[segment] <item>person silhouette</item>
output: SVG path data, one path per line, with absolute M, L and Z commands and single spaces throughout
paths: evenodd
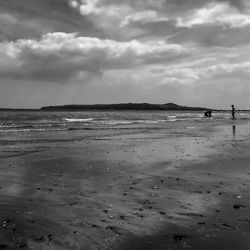
M 234 105 L 231 105 L 232 109 L 231 111 L 232 113 L 232 119 L 235 119 L 235 109 Z
M 212 110 L 207 110 L 209 111 L 204 112 L 204 117 L 207 118 L 211 118 L 212 116 Z

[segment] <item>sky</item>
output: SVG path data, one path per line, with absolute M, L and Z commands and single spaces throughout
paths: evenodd
M 141 102 L 162 103 L 174 102 L 181 105 L 217 108 L 230 108 L 231 104 L 241 109 L 250 109 L 250 0 L 244 0 L 90 0 L 0 0 L 0 107 L 13 108 L 37 108 L 48 105 Z

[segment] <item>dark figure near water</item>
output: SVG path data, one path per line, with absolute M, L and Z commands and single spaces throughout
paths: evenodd
M 209 111 L 204 112 L 204 117 L 207 118 L 211 118 L 212 116 L 212 110 L 207 110 Z
M 232 109 L 231 113 L 232 111 L 232 119 L 235 119 L 235 109 L 234 105 L 231 105 Z

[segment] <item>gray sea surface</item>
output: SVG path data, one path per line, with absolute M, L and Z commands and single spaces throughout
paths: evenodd
M 5 133 L 42 132 L 76 130 L 94 130 L 117 129 L 135 128 L 138 129 L 153 128 L 159 125 L 163 125 L 167 127 L 169 123 L 177 123 L 183 121 L 188 121 L 207 122 L 208 119 L 203 118 L 203 112 L 177 111 L 94 111 L 72 112 L 55 112 L 33 111 L 0 111 L 0 134 Z M 214 112 L 211 120 L 227 120 L 232 118 L 230 112 Z M 237 119 L 244 120 L 250 119 L 250 112 L 237 112 Z

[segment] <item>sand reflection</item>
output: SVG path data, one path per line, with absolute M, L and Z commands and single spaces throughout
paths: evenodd
M 233 136 L 236 136 L 236 126 L 234 124 L 232 127 L 232 132 Z

